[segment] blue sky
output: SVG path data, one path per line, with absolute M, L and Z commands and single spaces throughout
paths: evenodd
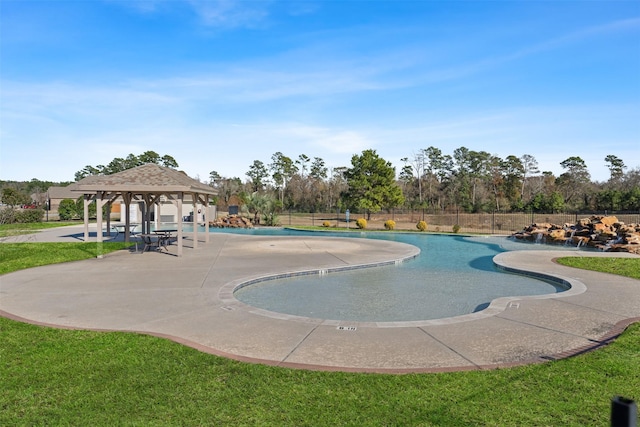
M 559 163 L 572 155 L 583 157 L 594 180 L 609 179 L 604 157 L 611 153 L 623 159 L 629 168 L 640 167 L 640 1 L 376 1 L 92 0 L 58 1 L 0 0 L 0 180 L 73 180 L 74 174 L 86 165 L 106 164 L 114 158 L 151 151 L 172 155 L 187 174 L 205 180 L 214 169 L 223 176 L 243 178 L 255 159 L 268 164 L 273 153 L 281 152 L 295 160 L 300 154 L 323 158 L 329 167 L 350 166 L 351 156 L 373 148 L 400 171 L 403 157 L 411 158 L 420 150 L 434 145 L 448 155 L 460 146 L 501 156 L 532 154 L 542 170 L 563 173 Z

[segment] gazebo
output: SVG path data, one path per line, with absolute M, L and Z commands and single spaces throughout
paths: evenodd
M 183 172 L 153 164 L 147 164 L 110 175 L 95 175 L 84 178 L 76 183 L 72 191 L 82 193 L 84 201 L 84 240 L 89 241 L 89 205 L 94 199 L 97 204 L 97 243 L 103 242 L 103 227 L 102 208 L 105 204 L 109 205 L 119 199 L 125 203 L 125 241 L 129 241 L 131 220 L 129 208 L 132 202 L 142 202 L 142 233 L 149 233 L 151 226 L 150 212 L 153 205 L 158 205 L 161 198 L 170 202 L 177 207 L 177 234 L 178 256 L 182 256 L 183 242 L 183 233 L 182 228 L 183 222 L 182 209 L 183 203 L 193 203 L 193 245 L 195 249 L 198 244 L 198 226 L 195 213 L 199 202 L 208 208 L 210 197 L 217 195 L 217 191 L 209 186 L 189 177 Z M 206 223 L 210 219 L 205 216 L 205 243 L 209 241 L 209 228 Z M 108 214 L 107 219 L 107 230 L 110 230 L 110 218 Z

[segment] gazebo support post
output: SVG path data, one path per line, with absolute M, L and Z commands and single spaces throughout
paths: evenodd
M 106 222 L 106 235 L 110 237 L 111 235 L 111 199 L 106 202 L 107 209 Z
M 130 239 L 130 209 L 131 197 L 131 193 L 127 192 L 128 193 L 123 193 L 122 196 L 125 206 L 125 242 L 129 243 Z M 121 214 L 122 216 L 122 211 Z
M 210 232 L 208 223 L 209 219 L 209 195 L 205 195 L 205 208 L 204 206 L 203 210 L 205 213 L 204 219 L 205 233 L 205 242 L 208 244 L 210 241 Z
M 83 202 L 83 206 L 84 228 L 84 240 L 85 242 L 89 241 L 89 226 L 88 228 L 89 220 L 89 206 L 91 194 L 85 194 L 84 197 Z
M 144 234 L 148 233 L 147 228 L 146 230 L 145 211 L 145 203 L 143 199 L 142 202 L 140 206 L 141 212 L 141 225 L 142 233 Z
M 178 256 L 181 257 L 183 253 L 183 219 L 182 215 L 183 197 L 184 197 L 183 192 L 178 192 L 177 205 L 178 219 L 177 232 L 178 252 Z
M 143 199 L 143 213 L 144 233 L 149 233 L 151 232 L 150 209 L 150 199 L 149 194 L 144 194 L 142 195 Z
M 160 228 L 161 228 L 161 198 L 159 195 L 154 204 L 154 211 L 155 213 L 154 218 L 155 226 L 156 230 Z
M 102 212 L 104 192 L 98 192 L 96 199 L 96 208 L 97 230 L 97 258 L 103 258 L 103 232 L 102 228 L 103 218 L 103 212 Z
M 193 222 L 193 247 L 195 250 L 198 246 L 198 208 L 197 210 L 198 204 L 198 196 L 197 192 L 192 194 L 193 216 L 192 220 Z

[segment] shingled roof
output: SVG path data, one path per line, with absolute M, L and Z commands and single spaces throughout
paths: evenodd
M 73 191 L 87 193 L 94 193 L 99 191 L 116 192 L 149 193 L 156 193 L 179 192 L 217 195 L 217 190 L 188 176 L 183 172 L 153 164 L 146 164 L 111 175 L 99 175 L 89 176 L 75 183 Z

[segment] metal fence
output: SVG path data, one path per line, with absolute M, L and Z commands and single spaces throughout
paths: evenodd
M 427 223 L 429 231 L 452 232 L 454 225 L 459 226 L 459 232 L 494 234 L 511 234 L 524 228 L 534 223 L 550 223 L 562 226 L 566 224 L 575 224 L 579 219 L 600 216 L 615 215 L 619 221 L 627 224 L 640 223 L 640 212 L 613 212 L 609 211 L 549 213 L 521 212 L 468 213 L 456 211 L 442 211 L 438 212 L 423 210 L 392 210 L 373 214 L 368 221 L 367 229 L 384 229 L 384 222 L 390 219 L 395 221 L 397 230 L 416 230 L 416 224 L 423 219 Z M 319 226 L 326 225 L 330 227 L 347 228 L 355 228 L 355 221 L 359 218 L 366 218 L 366 215 L 341 212 L 325 213 L 305 213 L 283 212 L 279 219 L 282 226 L 303 226 L 310 225 Z

